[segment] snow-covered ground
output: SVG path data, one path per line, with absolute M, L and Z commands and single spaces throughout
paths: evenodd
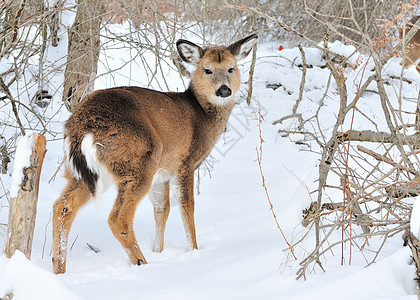
M 415 299 L 414 265 L 410 265 L 410 249 L 403 248 L 400 234 L 388 241 L 374 264 L 366 268 L 366 262 L 355 254 L 351 265 L 340 266 L 338 258 L 341 254 L 331 255 L 323 260 L 325 272 L 316 267 L 308 273 L 307 280 L 295 280 L 298 262 L 313 249 L 313 238 L 308 238 L 295 249 L 297 262 L 291 257 L 286 244 L 275 224 L 262 182 L 257 157 L 260 141 L 258 110 L 265 118 L 260 125 L 263 142 L 262 170 L 277 219 L 289 243 L 297 242 L 307 230 L 301 226 L 302 209 L 307 208 L 312 200 L 308 190 L 314 190 L 318 173 L 318 158 L 316 154 L 280 136 L 272 122 L 290 113 L 298 95 L 301 72 L 292 62 L 299 64 L 300 54 L 297 48 L 278 51 L 276 44 L 260 44 L 252 105 L 248 107 L 243 101 L 246 85 L 242 86 L 227 131 L 219 141 L 210 159 L 211 170 L 201 169 L 199 187 L 196 191 L 196 207 L 195 216 L 199 249 L 189 252 L 176 200 L 171 198 L 171 211 L 165 235 L 165 250 L 161 253 L 153 253 L 154 224 L 153 207 L 148 199 L 144 199 L 137 208 L 134 226 L 137 238 L 149 265 L 132 266 L 124 251 L 107 226 L 107 218 L 116 195 L 114 187 L 106 192 L 100 204 L 90 203 L 78 213 L 70 234 L 66 273 L 58 276 L 52 273 L 51 255 L 52 243 L 51 205 L 59 195 L 65 184 L 61 173 L 49 184 L 63 155 L 62 142 L 49 140 L 41 178 L 36 226 L 31 261 L 18 251 L 10 260 L 0 255 L 0 298 L 12 290 L 16 300 L 29 299 L 346 299 Z M 314 68 L 308 70 L 306 97 L 315 103 L 321 97 L 328 80 L 327 69 Z M 96 83 L 96 89 L 131 83 L 131 77 L 136 77 L 135 82 L 141 82 L 141 70 L 126 68 L 118 71 L 117 75 L 102 76 Z M 406 72 L 415 82 L 403 92 L 417 94 L 420 84 L 419 76 L 413 68 Z M 177 74 L 168 71 L 165 75 L 173 90 L 183 90 L 183 85 Z M 317 50 L 306 49 L 308 64 L 317 65 L 321 59 Z M 120 50 L 106 52 L 108 66 L 123 57 Z M 323 119 L 327 131 L 337 104 L 331 98 L 326 105 L 331 107 L 331 114 Z M 58 128 L 69 115 L 63 108 L 52 124 Z M 242 81 L 246 83 L 249 59 L 240 65 L 243 72 Z M 314 109 L 308 100 L 299 108 L 303 114 Z M 0 177 L 7 188 L 11 186 L 11 173 Z M 7 223 L 7 208 L 0 211 L 0 223 Z M 334 50 L 345 54 L 350 49 L 335 43 Z M 280 82 L 284 88 L 270 89 L 265 84 Z M 400 70 L 398 63 L 392 62 L 388 70 Z M 95 253 L 87 244 L 97 247 L 101 252 Z M 59 106 L 61 99 L 58 94 L 53 101 Z M 4 241 L 2 236 L 0 244 L 2 250 Z

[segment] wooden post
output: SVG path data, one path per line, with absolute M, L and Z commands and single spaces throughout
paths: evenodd
M 15 252 L 15 250 L 21 250 L 29 260 L 31 255 L 33 234 L 35 225 L 36 213 L 40 176 L 42 165 L 46 150 L 46 140 L 43 135 L 34 133 L 29 137 L 26 136 L 22 138 L 32 138 L 32 152 L 30 156 L 30 161 L 29 165 L 22 168 L 23 178 L 21 182 L 16 196 L 11 197 L 9 207 L 9 216 L 5 247 L 4 251 L 7 257 L 11 257 Z M 16 160 L 22 158 L 16 157 Z

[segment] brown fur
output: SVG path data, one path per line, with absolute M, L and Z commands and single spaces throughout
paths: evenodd
M 181 213 L 190 247 L 197 250 L 194 220 L 194 171 L 210 152 L 224 128 L 234 103 L 232 97 L 216 98 L 217 91 L 223 86 L 229 88 L 233 95 L 239 88 L 240 78 L 236 63 L 237 58 L 246 57 L 256 40 L 256 35 L 252 35 L 228 47 L 214 47 L 204 50 L 189 41 L 179 41 L 177 45 L 181 56 L 187 62 L 196 64 L 197 68 L 192 77 L 189 89 L 182 93 L 165 93 L 137 87 L 121 87 L 97 91 L 93 93 L 81 102 L 79 106 L 65 124 L 65 137 L 69 144 L 66 169 L 67 186 L 53 207 L 53 265 L 55 273 L 65 273 L 67 241 L 71 225 L 79 208 L 98 192 L 97 188 L 100 172 L 89 166 L 89 162 L 83 149 L 83 140 L 89 133 L 93 138 L 93 146 L 96 152 L 96 162 L 105 168 L 112 177 L 117 187 L 118 195 L 108 220 L 112 232 L 124 248 L 133 264 L 147 263 L 134 236 L 133 219 L 137 204 L 148 192 L 153 203 L 156 225 L 155 251 L 162 252 L 165 226 L 169 212 L 169 177 L 159 177 L 162 171 L 176 178 L 180 201 Z
M 420 57 L 420 30 L 418 30 L 412 38 L 407 44 L 404 50 L 405 55 L 405 59 L 401 63 L 403 67 L 407 68 L 414 64 Z M 404 37 L 411 29 L 420 17 L 420 14 L 410 19 L 406 26 L 404 30 L 401 27 L 399 30 L 399 34 L 401 41 Z M 417 70 L 420 74 L 420 62 L 416 67 Z

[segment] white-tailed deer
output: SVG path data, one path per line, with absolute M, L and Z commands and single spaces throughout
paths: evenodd
M 196 69 L 192 75 L 189 88 L 183 93 L 165 93 L 138 87 L 120 87 L 96 91 L 84 99 L 65 124 L 65 143 L 66 165 L 65 175 L 68 181 L 67 185 L 53 207 L 53 267 L 56 274 L 65 272 L 68 234 L 72 223 L 79 209 L 92 197 L 99 196 L 112 181 L 116 184 L 118 194 L 108 220 L 112 232 L 121 244 L 133 264 L 146 264 L 146 260 L 137 243 L 133 229 L 133 219 L 137 205 L 148 192 L 153 205 L 156 225 L 156 233 L 154 251 L 162 252 L 164 243 L 164 231 L 170 208 L 169 199 L 169 181 L 175 179 L 181 214 L 190 248 L 197 249 L 194 219 L 194 171 L 210 152 L 225 127 L 234 103 L 234 95 L 240 84 L 240 76 L 236 61 L 248 55 L 257 39 L 257 35 L 253 34 L 227 47 L 217 46 L 204 49 L 186 40 L 178 40 L 177 47 L 180 57 L 187 63 L 195 65 Z
M 420 58 L 420 31 L 419 29 L 405 47 L 405 59 L 400 63 L 405 69 L 416 63 Z M 417 15 L 410 19 L 406 25 L 404 29 L 400 27 L 399 33 L 400 39 L 403 40 L 404 36 L 411 30 L 413 26 L 419 19 L 420 15 Z M 420 62 L 416 67 L 417 70 L 420 74 Z

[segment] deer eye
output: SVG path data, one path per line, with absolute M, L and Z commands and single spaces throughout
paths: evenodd
M 212 74 L 213 72 L 209 69 L 204 69 L 204 73 L 207 74 Z
M 233 73 L 234 72 L 234 68 L 229 68 L 228 71 L 229 73 Z

